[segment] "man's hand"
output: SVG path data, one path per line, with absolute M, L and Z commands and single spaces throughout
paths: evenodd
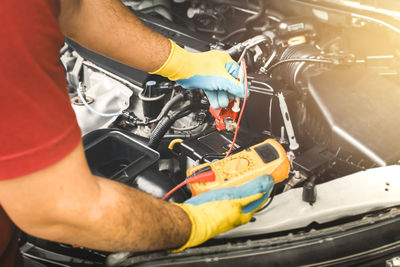
M 267 175 L 262 175 L 256 179 L 240 187 L 225 188 L 206 192 L 188 200 L 183 204 L 178 204 L 188 215 L 192 224 L 192 229 L 190 237 L 186 244 L 175 251 L 180 251 L 186 248 L 198 245 L 218 234 L 229 230 L 235 227 L 248 222 L 261 205 L 266 201 L 272 190 L 274 183 L 273 177 Z
M 157 70 L 151 73 L 162 75 L 176 82 L 186 89 L 194 89 L 199 88 L 204 90 L 213 109 L 217 109 L 221 107 L 227 107 L 230 100 L 234 100 L 233 96 L 244 97 L 244 86 L 238 81 L 239 65 L 233 61 L 229 54 L 223 51 L 218 51 L 214 50 L 201 53 L 192 53 L 185 50 L 171 41 L 171 51 L 169 56 L 165 63 Z

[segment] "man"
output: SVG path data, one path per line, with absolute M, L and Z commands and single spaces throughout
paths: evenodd
M 142 192 L 113 181 L 93 176 L 88 168 L 80 138 L 81 134 L 68 99 L 63 71 L 58 59 L 58 52 L 63 42 L 63 34 L 92 50 L 136 68 L 168 77 L 188 89 L 201 88 L 205 90 L 211 105 L 215 108 L 226 106 L 231 95 L 244 96 L 243 88 L 232 75 L 237 76 L 238 65 L 224 52 L 189 53 L 169 40 L 146 27 L 118 0 L 29 0 L 23 1 L 3 0 L 0 11 L 0 35 L 2 39 L 0 53 L 0 95 L 3 102 L 0 106 L 1 121 L 0 150 L 0 266 L 11 265 L 16 259 L 18 231 L 14 225 L 31 235 L 50 240 L 106 251 L 141 251 L 163 249 L 182 249 L 200 244 L 215 235 L 249 221 L 260 202 L 254 202 L 269 193 L 273 184 L 271 177 L 263 176 L 242 187 L 214 191 L 196 197 L 184 204 L 174 204 L 162 201 Z

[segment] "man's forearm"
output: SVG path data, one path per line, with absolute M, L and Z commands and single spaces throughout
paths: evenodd
M 75 206 L 68 203 L 68 207 L 63 207 L 63 212 L 66 216 L 65 221 L 61 224 L 55 224 L 54 231 L 50 232 L 54 235 L 45 237 L 60 242 L 68 243 L 101 250 L 112 251 L 143 251 L 170 248 L 176 248 L 183 245 L 188 239 L 191 231 L 191 224 L 185 212 L 177 206 L 166 202 L 161 201 L 149 195 L 132 188 L 123 185 L 103 178 L 97 177 L 100 192 L 99 197 L 95 203 L 89 204 L 87 211 L 85 206 L 81 206 L 82 212 L 70 208 Z
M 118 0 L 103 0 L 99 1 L 87 0 L 61 0 L 61 13 L 59 19 L 60 25 L 65 35 L 84 46 L 92 50 L 118 61 L 128 65 L 148 72 L 153 71 L 161 67 L 168 57 L 170 50 L 170 43 L 166 38 L 147 27 L 137 18 Z
M 78 245 L 89 248 L 110 251 L 141 251 L 174 248 L 182 246 L 189 239 L 192 225 L 186 213 L 176 205 L 163 201 L 143 192 L 108 179 L 93 176 L 87 166 L 82 146 L 80 144 L 73 152 L 61 161 L 50 167 L 17 179 L 0 181 L 0 203 L 12 220 L 24 231 L 34 236 L 59 242 Z

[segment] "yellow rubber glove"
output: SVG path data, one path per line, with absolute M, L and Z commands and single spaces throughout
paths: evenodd
M 207 96 L 211 105 L 215 109 L 222 107 L 227 107 L 229 103 L 229 99 L 233 100 L 235 96 L 244 98 L 244 85 L 237 80 L 240 68 L 238 64 L 231 58 L 229 54 L 223 51 L 212 50 L 207 52 L 197 53 L 188 52 L 170 40 L 171 44 L 171 51 L 167 60 L 159 69 L 151 73 L 160 75 L 168 78 L 173 81 L 175 81 L 184 88 L 189 89 L 203 89 Z
M 254 213 L 265 203 L 271 192 L 274 184 L 273 178 L 268 175 L 263 175 L 239 187 L 224 188 L 207 192 L 194 197 L 182 204 L 175 204 L 181 207 L 188 215 L 192 224 L 191 234 L 186 244 L 173 252 L 178 252 L 186 248 L 198 245 L 206 241 L 216 235 L 234 228 L 245 223 L 249 222 Z

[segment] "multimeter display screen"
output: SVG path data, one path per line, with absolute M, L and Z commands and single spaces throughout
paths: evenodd
M 265 163 L 266 163 L 270 162 L 279 158 L 279 155 L 275 148 L 270 144 L 266 143 L 268 144 L 262 144 L 258 146 L 257 145 L 254 149 L 263 161 Z

